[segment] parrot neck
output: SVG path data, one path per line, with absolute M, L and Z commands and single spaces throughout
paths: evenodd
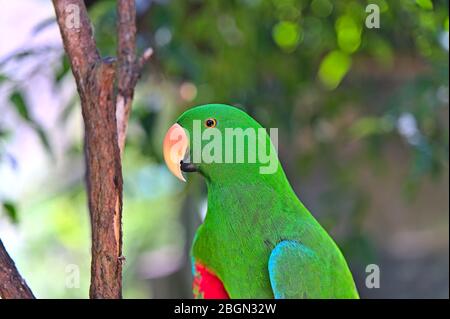
M 247 187 L 252 187 L 256 185 L 263 186 L 269 186 L 274 189 L 278 189 L 284 187 L 291 189 L 290 184 L 283 170 L 282 166 L 278 163 L 277 169 L 272 174 L 262 174 L 259 169 L 259 165 L 244 165 L 234 164 L 233 166 L 229 165 L 215 170 L 214 174 L 203 174 L 206 180 L 208 190 L 238 188 L 244 189 Z
M 253 213 L 258 214 L 264 209 L 268 215 L 274 211 L 283 211 L 278 209 L 272 209 L 275 205 L 285 207 L 285 211 L 298 211 L 299 206 L 304 207 L 293 190 L 280 164 L 277 170 L 274 174 L 260 174 L 250 169 L 245 169 L 240 171 L 236 174 L 225 176 L 221 178 L 206 179 L 208 194 L 208 214 L 206 219 L 215 220 L 214 223 L 218 222 L 222 223 L 226 220 L 236 220 L 247 217 Z M 307 212 L 306 208 L 299 210 Z

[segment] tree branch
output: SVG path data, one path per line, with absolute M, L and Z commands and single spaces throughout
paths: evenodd
M 5 299 L 33 299 L 35 298 L 32 292 L 24 280 L 19 273 L 13 261 L 8 254 L 1 240 L 0 241 L 0 298 Z
M 67 55 L 68 55 L 80 97 L 85 130 L 85 145 L 86 177 L 92 232 L 92 252 L 90 298 L 122 298 L 122 231 L 121 227 L 122 209 L 122 174 L 116 122 L 116 97 L 114 91 L 116 68 L 113 58 L 101 59 L 97 51 L 90 22 L 84 2 L 80 0 L 53 0 L 58 23 Z M 79 25 L 71 24 L 71 18 L 73 23 L 79 21 Z M 79 16 L 78 21 L 74 14 Z
M 122 232 L 121 228 L 122 208 L 122 174 L 119 148 L 117 142 L 117 130 L 115 114 L 115 100 L 114 91 L 115 69 L 113 60 L 100 62 L 89 82 L 86 101 L 82 107 L 82 111 L 85 124 L 85 151 L 87 175 L 89 206 L 91 214 L 92 236 L 92 254 L 90 298 L 121 298 L 122 280 Z
M 147 49 L 139 60 L 136 57 L 135 49 L 136 45 L 136 13 L 134 0 L 118 0 L 117 5 L 117 11 L 118 21 L 117 25 L 118 37 L 118 47 L 117 52 L 119 65 L 118 66 L 118 90 L 116 111 L 119 147 L 122 155 L 125 144 L 128 120 L 131 110 L 131 106 L 135 87 L 143 66 L 151 56 L 154 51 L 150 48 Z
M 122 180 L 121 157 L 125 143 L 128 120 L 135 87 L 143 66 L 153 53 L 152 49 L 147 49 L 138 60 L 135 53 L 136 39 L 136 17 L 134 0 L 117 0 L 118 62 L 111 58 L 101 59 L 96 46 L 91 25 L 84 2 L 80 0 L 53 0 L 58 23 L 64 44 L 76 82 L 81 101 L 82 112 L 85 126 L 85 141 L 86 177 L 92 229 L 92 254 L 90 298 L 121 298 L 122 278 L 122 229 L 121 225 L 122 213 Z M 116 94 L 114 89 L 116 80 L 118 89 Z
M 63 41 L 65 51 L 69 56 L 72 71 L 76 80 L 78 89 L 84 89 L 86 77 L 93 66 L 100 60 L 100 56 L 98 52 L 94 38 L 90 20 L 83 0 L 53 0 L 56 15 Z

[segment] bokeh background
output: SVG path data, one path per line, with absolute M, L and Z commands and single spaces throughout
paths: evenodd
M 448 298 L 449 294 L 449 82 L 449 32 L 448 1 L 414 0 L 333 1 L 329 0 L 137 0 L 139 52 L 150 45 L 156 50 L 137 87 L 124 160 L 124 298 L 191 297 L 191 278 L 188 252 L 194 233 L 206 211 L 205 186 L 200 177 L 190 174 L 188 184 L 182 184 L 169 173 L 162 162 L 161 142 L 166 130 L 181 112 L 195 105 L 215 102 L 231 104 L 244 109 L 266 127 L 279 127 L 279 155 L 290 181 L 304 203 L 336 240 L 347 258 L 362 298 Z M 37 297 L 56 298 L 87 298 L 90 274 L 90 228 L 84 187 L 83 130 L 78 95 L 63 50 L 51 3 L 47 0 L 0 1 L 0 188 L 0 237 Z M 115 1 L 86 1 L 95 29 L 95 36 L 102 55 L 115 55 Z M 381 272 L 380 289 L 368 289 L 365 285 L 367 264 L 378 264 Z M 365 27 L 366 6 L 372 3 L 380 8 L 380 29 Z M 79 287 L 68 287 L 68 279 L 75 269 L 79 270 Z

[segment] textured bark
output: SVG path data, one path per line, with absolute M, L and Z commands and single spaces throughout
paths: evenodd
M 118 10 L 119 62 L 112 58 L 101 59 L 96 46 L 91 25 L 84 2 L 80 0 L 53 0 L 58 23 L 62 37 L 65 50 L 68 55 L 80 98 L 85 130 L 85 145 L 86 177 L 92 232 L 92 252 L 90 298 L 122 298 L 122 291 L 122 210 L 122 185 L 121 150 L 125 142 L 126 127 L 134 90 L 141 69 L 140 61 L 136 62 L 135 52 L 135 11 L 134 0 L 118 0 Z M 75 11 L 79 16 L 79 27 L 73 27 L 72 18 Z M 117 100 L 124 101 L 123 107 L 117 111 L 120 118 L 116 119 L 116 104 Z M 118 97 L 115 89 L 116 75 L 118 76 Z M 78 9 L 73 11 L 74 6 Z
M 34 295 L 24 280 L 19 273 L 13 261 L 8 254 L 1 240 L 0 241 L 0 298 L 5 299 L 34 299 Z
M 102 61 L 94 70 L 88 82 L 86 95 L 82 104 L 82 110 L 85 127 L 85 152 L 89 206 L 91 218 L 92 232 L 92 253 L 90 298 L 121 298 L 122 280 L 122 236 L 121 227 L 122 205 L 122 177 L 119 147 L 117 143 L 117 128 L 115 114 L 114 84 L 115 70 L 113 62 Z
M 117 112 L 116 112 L 118 127 L 118 135 L 119 147 L 122 154 L 125 144 L 128 120 L 131 110 L 131 106 L 135 87 L 142 68 L 146 61 L 149 59 L 153 52 L 151 48 L 147 49 L 139 60 L 137 60 L 135 51 L 136 33 L 136 13 L 134 0 L 120 0 L 117 6 L 117 14 L 118 46 L 117 50 L 118 62 L 118 81 Z

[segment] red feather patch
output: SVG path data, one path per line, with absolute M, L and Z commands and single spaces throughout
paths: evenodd
M 220 279 L 211 271 L 205 266 L 199 263 L 195 262 L 195 274 L 193 284 L 193 292 L 195 298 L 214 299 L 230 299 L 228 294 L 225 289 Z

